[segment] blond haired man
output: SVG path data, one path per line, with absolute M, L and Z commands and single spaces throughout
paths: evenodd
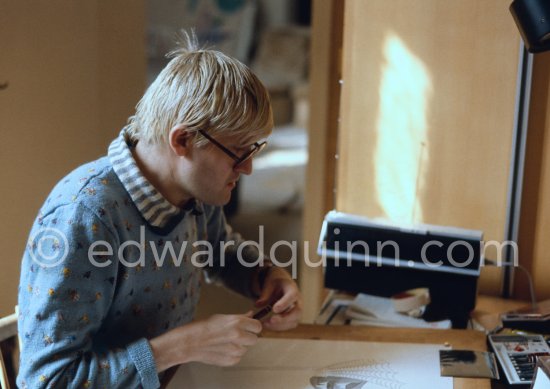
M 195 361 L 222 366 L 234 365 L 256 341 L 263 327 L 282 331 L 296 326 L 301 312 L 301 298 L 297 286 L 287 272 L 270 264 L 250 245 L 242 247 L 243 239 L 227 225 L 221 206 L 227 203 L 241 174 L 251 174 L 253 157 L 264 147 L 273 125 L 271 107 L 266 89 L 245 65 L 216 51 L 199 49 L 194 38 L 186 35 L 186 45 L 173 54 L 173 58 L 143 96 L 128 124 L 110 146 L 107 156 L 78 168 L 58 183 L 42 207 L 33 227 L 23 259 L 19 295 L 20 312 L 19 329 L 22 340 L 21 364 L 18 385 L 24 388 L 59 388 L 104 387 L 113 388 L 158 388 L 165 371 L 180 364 Z M 274 315 L 262 324 L 250 314 L 215 315 L 205 320 L 192 321 L 199 294 L 202 269 L 208 276 L 245 295 L 255 297 L 257 307 L 272 303 Z

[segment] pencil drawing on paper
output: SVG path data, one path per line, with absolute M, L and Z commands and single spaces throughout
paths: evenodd
M 387 361 L 371 359 L 361 359 L 331 365 L 318 370 L 310 379 L 311 385 L 316 389 L 342 388 L 351 389 L 367 389 L 367 385 L 371 389 L 373 384 L 381 388 L 394 389 L 401 389 L 405 384 L 397 379 L 398 372 Z

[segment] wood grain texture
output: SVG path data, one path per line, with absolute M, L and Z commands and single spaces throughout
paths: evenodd
M 388 217 L 403 223 L 420 222 L 483 230 L 485 240 L 502 241 L 505 227 L 508 178 L 514 115 L 519 38 L 505 2 L 470 0 L 452 3 L 430 0 L 420 2 L 371 0 L 346 2 L 344 25 L 343 71 L 337 176 L 336 202 L 338 210 L 373 217 Z M 500 271 L 496 269 L 483 269 L 480 290 L 497 294 L 500 287 Z M 489 251 L 487 256 L 494 257 L 497 253 Z

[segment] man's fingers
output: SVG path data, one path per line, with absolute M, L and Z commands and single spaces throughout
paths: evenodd
M 246 320 L 243 320 L 241 326 L 240 324 L 240 328 L 248 332 L 255 334 L 259 334 L 262 330 L 262 326 L 259 320 L 254 319 L 250 318 L 246 318 Z
M 280 314 L 272 316 L 269 320 L 264 323 L 264 326 L 268 329 L 272 330 L 281 331 L 293 328 L 297 326 L 302 313 L 301 303 L 298 301 L 292 308 Z
M 249 347 L 254 345 L 258 342 L 258 338 L 256 335 L 249 333 L 247 333 L 247 334 L 239 339 L 239 344 L 243 346 Z
M 294 328 L 298 325 L 299 314 L 296 315 L 292 314 L 292 316 L 283 317 L 279 316 L 274 316 L 268 321 L 263 324 L 267 329 L 277 331 L 282 331 Z
M 292 309 L 300 300 L 300 295 L 297 290 L 293 290 L 293 291 L 285 293 L 273 306 L 274 313 L 279 314 Z

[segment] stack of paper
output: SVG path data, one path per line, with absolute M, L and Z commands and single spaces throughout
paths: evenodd
M 387 298 L 364 294 L 358 294 L 351 304 L 346 308 L 345 315 L 351 320 L 350 324 L 355 325 L 368 325 L 386 327 L 402 327 L 446 329 L 451 328 L 451 320 L 446 320 L 435 322 L 427 322 L 420 318 L 415 318 L 395 311 L 391 299 Z

